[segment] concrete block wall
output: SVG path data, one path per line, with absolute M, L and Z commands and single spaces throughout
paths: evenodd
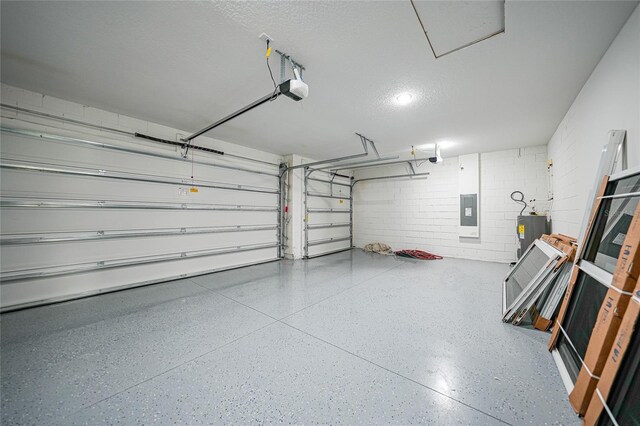
M 609 48 L 578 95 L 552 137 L 548 144 L 549 156 L 554 162 L 554 175 L 553 179 L 554 199 L 552 211 L 554 232 L 569 234 L 581 238 L 578 234 L 588 203 L 589 195 L 594 189 L 596 178 L 595 173 L 598 167 L 602 148 L 608 141 L 608 132 L 613 129 L 627 130 L 628 166 L 633 167 L 640 167 L 640 6 L 636 9 Z
M 458 236 L 459 206 L 457 157 L 446 158 L 442 164 L 434 165 L 429 163 L 420 166 L 416 171 L 430 173 L 427 179 L 408 179 L 369 181 L 358 183 L 354 192 L 354 244 L 359 248 L 370 242 L 384 242 L 396 249 L 420 249 L 445 256 L 489 261 L 510 262 L 516 259 L 517 238 L 516 233 L 516 218 L 522 207 L 510 199 L 510 194 L 518 189 L 525 194 L 526 200 L 536 199 L 535 208 L 541 213 L 548 209 L 548 179 L 546 145 L 480 154 L 480 238 L 462 238 Z M 406 166 L 390 166 L 386 168 L 365 169 L 356 173 L 357 178 L 406 173 Z

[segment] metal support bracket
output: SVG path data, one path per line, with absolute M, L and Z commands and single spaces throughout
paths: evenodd
M 334 163 L 342 161 L 366 157 L 369 155 L 369 145 L 377 158 L 371 160 L 367 160 L 357 163 L 367 163 L 397 159 L 400 156 L 393 156 L 381 157 L 377 150 L 373 141 L 358 133 L 354 133 L 360 137 L 364 151 L 363 153 L 329 159 L 288 167 L 287 171 L 301 168 L 305 168 L 330 163 Z M 312 172 L 325 169 L 333 169 L 337 166 L 330 166 L 328 167 L 312 169 Z M 339 165 L 344 169 L 349 167 L 343 167 L 345 165 Z
M 429 171 L 424 173 L 404 174 L 400 175 L 380 176 L 368 178 L 358 179 L 354 180 L 352 184 L 352 188 L 359 182 L 375 180 L 393 179 L 400 178 L 411 178 L 416 177 L 425 178 L 430 175 Z
M 285 60 L 289 61 L 293 70 L 297 68 L 301 79 L 302 79 L 304 69 L 306 68 L 302 64 L 296 61 L 289 55 L 281 51 L 276 49 L 276 53 L 280 54 L 281 62 L 281 82 L 285 82 Z

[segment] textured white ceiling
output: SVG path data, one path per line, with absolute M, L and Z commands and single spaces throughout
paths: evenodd
M 264 60 L 264 44 L 256 37 L 264 31 L 275 38 L 275 47 L 289 52 L 307 67 L 305 78 L 310 87 L 309 99 L 296 103 L 284 97 L 259 108 L 211 132 L 210 136 L 277 153 L 297 153 L 317 158 L 359 152 L 360 142 L 353 132 L 361 132 L 376 141 L 381 152 L 403 150 L 411 146 L 446 140 L 443 156 L 546 143 L 586 79 L 631 12 L 637 2 L 566 1 L 561 2 L 521 1 L 506 3 L 506 33 L 439 59 L 435 60 L 409 1 L 375 2 L 54 2 L 2 2 L 1 6 L 2 82 L 193 132 L 273 90 Z M 394 106 L 394 97 L 401 92 L 413 92 L 415 102 L 403 107 Z M 278 74 L 277 56 L 271 60 Z
M 435 53 L 439 56 L 465 45 L 499 32 L 505 29 L 505 1 L 501 0 L 481 1 L 414 1 L 415 8 L 434 48 Z

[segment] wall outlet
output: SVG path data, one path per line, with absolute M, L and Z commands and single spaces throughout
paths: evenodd
M 271 45 L 274 41 L 274 39 L 270 36 L 265 33 L 261 33 L 258 37 L 258 38 L 266 43 L 268 41 L 269 41 Z

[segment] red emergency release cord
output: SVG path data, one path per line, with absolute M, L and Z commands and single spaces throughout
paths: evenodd
M 433 254 L 420 250 L 401 250 L 394 253 L 399 256 L 404 257 L 412 258 L 422 260 L 439 260 L 444 258 L 438 255 Z

